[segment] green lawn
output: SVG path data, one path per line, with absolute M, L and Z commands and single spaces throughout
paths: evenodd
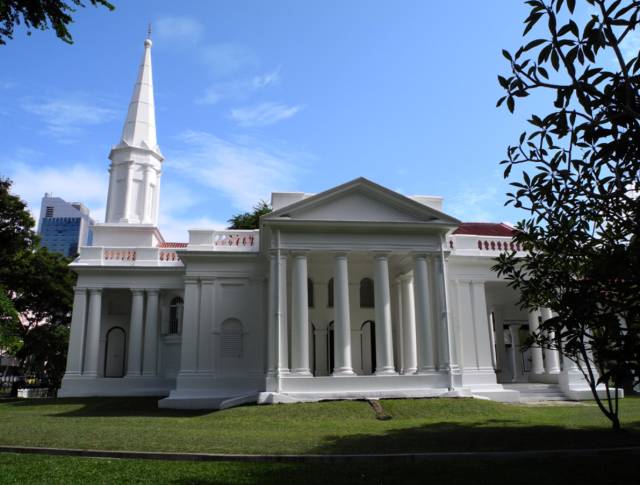
M 416 484 L 480 484 L 505 485 L 630 484 L 638 483 L 637 456 L 606 457 L 601 459 L 585 458 L 532 459 L 503 461 L 458 460 L 454 462 L 445 460 L 430 463 L 408 464 L 324 464 L 313 465 L 245 463 L 179 462 L 136 460 L 121 460 L 0 454 L 0 484 L 122 484 L 127 483 L 228 485 L 269 484 L 339 485 Z
M 186 412 L 158 410 L 155 399 L 140 398 L 120 399 L 61 399 L 0 401 L 0 444 L 99 449 L 224 453 L 344 453 L 493 450 L 511 450 L 640 445 L 640 398 L 628 398 L 621 401 L 621 415 L 625 431 L 615 434 L 593 403 L 571 406 L 527 406 L 466 399 L 388 400 L 382 402 L 384 409 L 393 418 L 388 421 L 376 420 L 373 411 L 366 402 L 336 402 L 242 407 L 216 412 Z

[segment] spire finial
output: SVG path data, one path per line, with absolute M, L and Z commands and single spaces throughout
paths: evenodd
M 147 37 L 144 42 L 145 47 L 151 47 L 152 45 L 151 36 L 152 30 L 152 26 L 150 22 L 148 25 Z

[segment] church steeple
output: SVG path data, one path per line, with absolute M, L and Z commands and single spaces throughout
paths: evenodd
M 159 192 L 161 169 L 163 158 L 157 142 L 151 59 L 151 51 L 152 41 L 148 37 L 144 42 L 144 51 L 120 141 L 110 152 L 109 157 L 111 159 L 109 188 L 106 217 L 106 223 L 157 225 L 158 219 Z
M 148 37 L 144 42 L 144 51 L 137 77 L 123 130 L 121 143 L 131 146 L 150 149 L 159 152 L 156 134 L 154 101 L 151 59 L 151 50 L 152 42 Z

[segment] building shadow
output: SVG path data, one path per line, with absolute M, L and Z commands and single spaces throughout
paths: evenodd
M 192 417 L 206 415 L 216 411 L 208 410 L 185 410 L 163 409 L 158 408 L 158 400 L 163 397 L 120 397 L 56 398 L 22 399 L 3 399 L 0 404 L 20 408 L 43 407 L 46 415 L 54 417 Z M 62 405 L 76 406 L 68 411 L 59 411 Z M 47 413 L 47 406 L 51 411 Z

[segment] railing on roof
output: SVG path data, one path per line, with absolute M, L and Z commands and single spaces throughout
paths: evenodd
M 447 245 L 452 255 L 476 256 L 495 257 L 501 253 L 514 251 L 523 252 L 521 245 L 514 242 L 511 237 L 495 236 L 485 236 L 461 234 L 453 234 L 448 237 Z
M 206 230 L 197 229 L 189 231 L 189 242 L 187 249 L 232 252 L 255 252 L 259 251 L 259 230 Z
M 183 266 L 175 248 L 146 247 L 138 248 L 112 247 L 102 247 L 90 246 L 88 247 L 81 247 L 79 258 L 74 261 L 74 265 L 127 266 Z

